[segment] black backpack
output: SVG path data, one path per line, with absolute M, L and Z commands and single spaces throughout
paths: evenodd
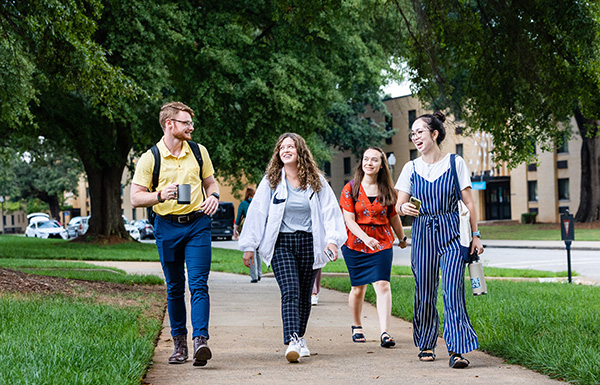
M 161 161 L 160 153 L 156 144 L 151 149 L 154 159 L 154 165 L 152 177 L 152 183 L 148 191 L 152 192 L 156 191 L 157 184 L 158 186 Z M 187 141 L 200 167 L 199 177 L 200 175 L 201 185 L 203 181 L 203 161 L 201 153 L 199 146 L 196 142 L 191 141 Z M 154 211 L 152 206 L 147 207 L 147 216 L 151 224 L 154 225 L 156 214 Z M 206 199 L 205 194 L 203 186 L 202 189 L 203 199 Z

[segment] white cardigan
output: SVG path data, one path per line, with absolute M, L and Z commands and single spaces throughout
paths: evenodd
M 246 217 L 238 245 L 241 251 L 258 251 L 266 265 L 270 265 L 282 221 L 288 194 L 285 179 L 285 173 L 282 168 L 282 178 L 275 190 L 270 189 L 269 179 L 265 176 L 260 183 L 248 209 Z M 324 177 L 320 176 L 322 187 L 320 191 L 316 194 L 309 184 L 307 191 L 311 212 L 314 258 L 313 270 L 325 266 L 329 260 L 324 252 L 326 245 L 331 242 L 340 248 L 348 238 L 342 213 L 334 193 Z

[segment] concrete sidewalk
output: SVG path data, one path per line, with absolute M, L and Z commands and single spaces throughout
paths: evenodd
M 219 384 L 245 383 L 254 384 L 318 383 L 331 384 L 422 384 L 513 384 L 534 385 L 562 383 L 516 365 L 507 365 L 501 360 L 478 351 L 466 354 L 472 365 L 464 370 L 449 369 L 445 344 L 440 338 L 436 352 L 438 359 L 432 363 L 420 362 L 417 357 L 418 351 L 413 345 L 411 324 L 396 318 L 392 319 L 390 330 L 397 343 L 396 348 L 384 349 L 379 346 L 377 309 L 366 303 L 363 310 L 365 333 L 369 342 L 361 344 L 351 342 L 351 318 L 346 295 L 332 290 L 322 289 L 318 306 L 313 306 L 306 337 L 312 355 L 297 364 L 290 364 L 285 360 L 280 313 L 280 296 L 277 284 L 273 278 L 265 277 L 257 284 L 250 284 L 248 276 L 212 272 L 209 280 L 211 300 L 210 345 L 214 355 L 206 367 L 194 367 L 191 360 L 182 365 L 168 365 L 167 361 L 173 350 L 168 318 L 165 316 L 164 327 L 155 351 L 154 362 L 145 378 L 146 383 L 156 385 Z M 140 272 L 161 275 L 160 263 L 128 262 L 130 263 L 100 262 L 103 266 L 115 266 L 133 273 Z

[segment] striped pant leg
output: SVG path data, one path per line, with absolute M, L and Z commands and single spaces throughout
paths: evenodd
M 439 318 L 436 306 L 439 280 L 439 270 L 440 258 L 431 233 L 427 233 L 418 229 L 415 238 L 415 243 L 412 248 L 411 257 L 411 264 L 415 281 L 415 297 L 413 321 L 413 336 L 414 344 L 421 350 L 426 350 L 436 348 L 439 326 Z
M 442 254 L 441 259 L 442 288 L 444 303 L 444 327 L 443 334 L 448 350 L 456 353 L 463 354 L 469 352 L 478 348 L 478 339 L 467 313 L 465 297 L 465 266 L 459 249 L 448 249 Z

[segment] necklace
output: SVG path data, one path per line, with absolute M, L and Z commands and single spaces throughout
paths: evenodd
M 431 163 L 424 162 L 427 168 L 426 174 L 427 178 L 429 178 L 432 171 L 434 165 L 442 158 L 441 153 L 440 153 L 438 158 L 434 158 L 433 162 Z

